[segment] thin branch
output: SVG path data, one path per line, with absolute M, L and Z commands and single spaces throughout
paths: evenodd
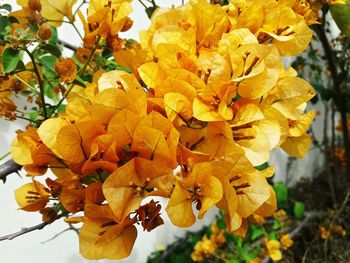
M 346 196 L 342 203 L 340 208 L 338 209 L 336 213 L 333 217 L 331 222 L 329 226 L 329 229 L 332 229 L 333 226 L 336 221 L 340 216 L 349 200 L 350 196 L 350 189 L 347 190 Z M 323 247 L 325 260 L 326 263 L 328 259 L 328 239 L 329 238 L 325 239 Z
M 0 180 L 5 180 L 7 176 L 13 173 L 17 173 L 21 170 L 22 166 L 18 164 L 12 159 L 11 159 L 0 165 Z
M 66 232 L 72 230 L 70 231 L 74 231 L 79 237 L 79 229 L 75 228 L 72 224 L 69 224 L 69 227 L 56 234 L 52 237 L 45 241 L 41 242 L 41 244 L 45 244 L 55 239 Z
M 41 76 L 34 57 L 32 53 L 28 50 L 26 46 L 24 46 L 24 50 L 28 55 L 30 58 L 33 65 L 34 72 L 37 78 L 40 91 L 40 95 L 42 107 L 44 118 L 47 119 L 48 117 L 46 108 L 45 95 L 44 91 L 44 87 Z
M 21 228 L 23 229 L 19 231 L 11 234 L 0 237 L 0 241 L 9 240 L 13 240 L 13 239 L 18 237 L 36 230 L 40 230 L 44 228 L 49 225 L 51 224 L 47 222 L 44 222 L 37 225 L 31 227 Z M 62 217 L 67 216 L 67 213 L 62 213 L 64 214 L 59 215 L 56 220 L 57 220 Z
M 15 238 L 28 233 L 36 230 L 40 230 L 50 224 L 46 222 L 43 222 L 43 223 L 36 225 L 32 227 L 24 228 L 21 230 L 12 234 L 7 235 L 0 237 L 0 241 L 9 240 L 11 240 Z
M 78 47 L 75 46 L 63 40 L 59 39 L 58 38 L 57 42 L 62 45 L 66 48 L 71 50 L 75 52 L 76 50 L 77 52 Z

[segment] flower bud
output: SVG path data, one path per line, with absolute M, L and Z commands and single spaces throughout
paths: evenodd
M 29 0 L 28 2 L 28 6 L 31 10 L 35 11 L 39 11 L 37 12 L 41 11 L 41 7 L 40 0 Z
M 38 32 L 37 31 L 38 37 L 42 40 L 47 40 L 51 38 L 52 32 L 50 26 L 46 24 L 44 24 L 40 26 Z

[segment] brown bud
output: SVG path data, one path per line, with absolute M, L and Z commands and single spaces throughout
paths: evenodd
M 50 26 L 46 24 L 44 24 L 40 26 L 38 32 L 37 31 L 38 37 L 42 40 L 47 40 L 51 38 L 52 32 Z
M 42 215 L 42 221 L 45 222 L 50 223 L 54 222 L 57 218 L 57 212 L 52 208 L 47 207 L 42 209 L 41 208 L 40 212 Z
M 40 0 L 29 0 L 28 2 L 28 6 L 31 10 L 35 11 L 39 11 L 37 12 L 41 11 L 41 7 Z
M 129 30 L 132 26 L 133 24 L 133 20 L 132 20 L 128 17 L 127 17 L 123 26 L 121 30 L 121 32 L 125 32 Z

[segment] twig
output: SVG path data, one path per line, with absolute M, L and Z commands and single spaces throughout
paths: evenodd
M 15 238 L 25 234 L 36 230 L 40 230 L 50 224 L 46 222 L 43 222 L 43 223 L 36 225 L 32 227 L 24 228 L 21 230 L 12 234 L 7 235 L 0 237 L 0 241 L 7 240 L 11 240 Z
M 337 211 L 335 215 L 333 217 L 331 222 L 329 226 L 329 228 L 330 230 L 333 226 L 335 222 L 339 217 L 344 209 L 346 205 L 349 200 L 350 196 L 350 189 L 348 189 L 347 192 L 346 196 L 341 206 Z M 328 258 L 328 252 L 327 254 L 328 244 L 328 239 L 329 238 L 325 239 L 323 248 L 325 257 L 325 262 L 327 262 Z
M 32 53 L 28 50 L 26 46 L 24 46 L 24 50 L 28 55 L 33 65 L 33 69 L 38 81 L 39 88 L 40 92 L 40 96 L 44 118 L 47 119 L 48 115 L 47 114 L 45 98 L 44 86 L 43 83 L 38 67 L 36 63 L 35 58 Z
M 45 222 L 44 222 L 37 225 L 31 227 L 21 228 L 23 229 L 19 231 L 11 234 L 0 237 L 0 241 L 9 240 L 13 240 L 13 239 L 18 237 L 36 230 L 40 230 L 44 228 L 45 227 L 51 223 Z M 67 213 L 62 213 L 64 214 L 59 215 L 56 220 L 57 220 L 62 217 L 67 216 Z
M 2 180 L 6 179 L 7 176 L 13 173 L 17 173 L 21 170 L 22 166 L 16 163 L 13 159 L 10 159 L 1 165 L 0 166 L 0 180 Z
M 78 47 L 75 46 L 63 40 L 59 39 L 58 38 L 57 42 L 62 45 L 66 48 L 71 50 L 75 52 L 76 50 L 77 52 Z
M 56 234 L 52 237 L 49 239 L 45 241 L 41 242 L 41 244 L 45 244 L 55 239 L 64 233 L 71 230 L 75 232 L 78 236 L 79 234 L 79 230 L 76 228 L 71 224 L 69 224 L 69 227 Z

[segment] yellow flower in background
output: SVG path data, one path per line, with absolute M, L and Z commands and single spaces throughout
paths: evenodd
M 274 261 L 278 261 L 282 259 L 282 254 L 280 250 L 280 242 L 276 240 L 270 240 L 265 244 L 267 249 L 268 254 L 271 258 Z
M 338 225 L 333 225 L 335 226 L 332 226 L 331 230 L 336 233 L 344 237 L 345 235 L 346 237 L 346 231 L 342 226 Z
M 281 248 L 285 250 L 286 250 L 293 245 L 294 242 L 293 241 L 290 237 L 289 234 L 285 234 L 281 236 L 280 240 Z
M 324 226 L 320 226 L 319 228 L 319 232 L 322 239 L 329 239 L 327 238 L 331 237 L 332 234 L 331 231 L 327 230 Z
M 281 209 L 279 210 L 274 213 L 274 217 L 280 220 L 283 220 L 287 218 L 287 214 L 285 210 Z

